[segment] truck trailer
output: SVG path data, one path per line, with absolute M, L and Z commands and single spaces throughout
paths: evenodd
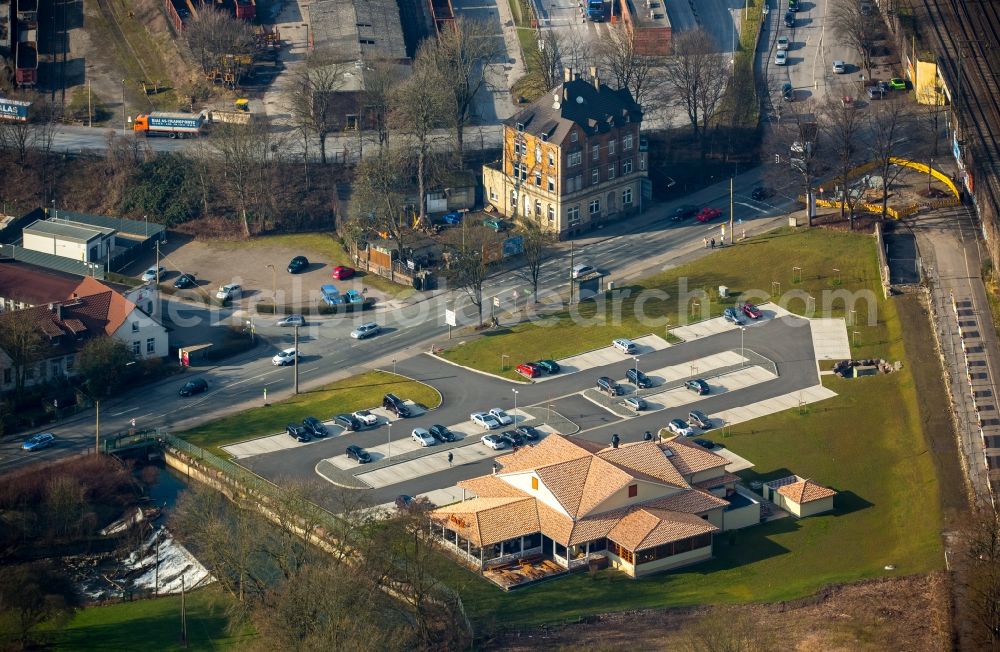
M 182 138 L 201 135 L 207 122 L 207 117 L 204 112 L 197 114 L 157 112 L 153 112 L 146 114 L 138 114 L 133 121 L 133 130 L 145 136 L 167 136 L 171 138 Z
M 605 5 L 604 0 L 588 0 L 587 5 L 587 14 L 589 19 L 593 22 L 600 22 L 604 21 L 606 16 L 605 11 Z

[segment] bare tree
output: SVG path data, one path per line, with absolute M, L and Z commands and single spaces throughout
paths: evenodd
M 434 131 L 446 121 L 451 101 L 445 90 L 446 86 L 439 70 L 434 64 L 433 45 L 426 43 L 419 50 L 413 66 L 413 75 L 398 86 L 394 95 L 391 122 L 409 141 L 415 166 L 418 200 L 417 218 L 421 224 L 427 224 L 426 205 L 426 196 L 431 168 L 431 159 Z
M 359 119 L 359 128 L 363 129 L 369 124 L 373 125 L 377 134 L 379 147 L 383 148 L 388 145 L 389 135 L 389 118 L 392 106 L 392 95 L 400 79 L 399 63 L 387 60 L 376 60 L 363 70 L 364 89 L 360 96 Z
M 344 84 L 345 66 L 324 53 L 313 53 L 306 62 L 305 66 L 293 76 L 289 108 L 297 126 L 302 133 L 307 147 L 309 138 L 315 136 L 319 141 L 321 160 L 322 164 L 327 164 L 326 143 L 328 135 L 337 129 L 338 124 L 336 93 Z
M 238 213 L 244 236 L 248 238 L 255 234 L 274 212 L 277 199 L 274 173 L 280 147 L 265 120 L 256 120 L 247 125 L 225 124 L 213 132 L 207 143 L 207 147 L 214 156 L 210 163 L 216 169 L 214 182 Z
M 716 115 L 721 105 L 731 74 L 731 70 L 728 60 L 719 52 L 714 40 L 703 28 L 683 32 L 674 39 L 674 55 L 664 69 L 664 91 L 672 96 L 672 103 L 683 108 L 689 118 L 694 136 L 699 139 L 704 157 L 708 124 Z
M 904 168 L 894 164 L 893 159 L 899 154 L 900 148 L 905 139 L 906 131 L 912 117 L 909 103 L 904 100 L 893 98 L 873 103 L 866 113 L 867 118 L 869 158 L 878 162 L 876 169 L 881 177 L 881 212 L 883 217 L 887 214 L 888 200 L 891 186 Z
M 969 648 L 995 650 L 1000 648 L 1000 515 L 988 506 L 967 519 L 961 535 L 961 547 L 956 565 L 957 577 L 956 598 L 958 610 L 972 623 L 974 640 Z
M 550 247 L 554 241 L 554 236 L 544 229 L 536 219 L 523 216 L 517 223 L 517 234 L 522 236 L 524 265 L 517 273 L 528 282 L 531 283 L 534 300 L 537 302 L 538 288 L 542 264 L 547 260 Z
M 185 26 L 184 34 L 190 49 L 204 72 L 209 72 L 220 67 L 227 56 L 233 57 L 230 62 L 238 78 L 246 65 L 242 62 L 245 57 L 252 57 L 255 51 L 255 37 L 252 26 L 246 21 L 238 19 L 230 14 L 208 6 L 203 6 Z
M 637 42 L 634 30 L 628 29 L 611 30 L 611 37 L 601 41 L 597 47 L 596 58 L 602 71 L 608 72 L 617 88 L 627 88 L 635 101 L 648 113 L 653 110 L 654 98 L 661 95 L 659 89 L 664 80 L 663 75 L 667 58 L 643 53 Z
M 49 118 L 49 106 L 39 94 L 20 92 L 14 94 L 11 99 L 31 102 L 28 119 L 24 121 L 5 119 L 0 119 L 0 147 L 13 153 L 17 158 L 18 163 L 23 166 L 27 161 L 30 151 L 35 149 L 40 133 L 39 126 L 47 122 Z
M 858 0 L 834 0 L 830 13 L 831 23 L 834 33 L 856 51 L 861 59 L 861 66 L 870 78 L 872 74 L 874 49 L 879 35 L 879 28 L 878 19 L 873 11 L 866 11 L 861 8 L 863 3 Z
M 402 256 L 404 246 L 411 230 L 410 221 L 406 212 L 406 194 L 404 185 L 400 180 L 404 175 L 408 166 L 406 153 L 395 149 L 383 148 L 375 155 L 362 159 L 359 163 L 356 171 L 353 198 L 355 209 L 355 217 L 363 229 L 387 232 L 396 243 L 398 256 Z
M 769 148 L 774 154 L 774 164 L 768 173 L 777 182 L 787 181 L 789 167 L 793 174 L 798 176 L 806 202 L 808 225 L 812 226 L 812 199 L 817 180 L 827 169 L 826 158 L 820 155 L 821 147 L 821 136 L 826 136 L 819 129 L 813 115 L 784 115 L 768 139 Z
M 484 318 L 483 309 L 483 287 L 492 269 L 491 261 L 500 257 L 500 236 L 490 229 L 481 226 L 469 227 L 463 224 L 463 228 L 452 232 L 450 243 L 451 247 L 447 254 L 447 277 L 453 286 L 463 291 L 477 310 L 478 316 L 478 325 L 482 326 Z
M 863 161 L 862 129 L 863 121 L 860 112 L 852 106 L 844 106 L 840 101 L 830 101 L 823 107 L 821 128 L 835 159 L 835 170 L 840 179 L 841 218 L 848 216 L 852 230 L 854 226 L 855 208 L 861 195 L 850 191 L 849 186 L 849 172 Z
M 560 39 L 556 31 L 552 29 L 544 30 L 543 36 L 539 41 L 538 48 L 530 49 L 526 55 L 531 59 L 531 67 L 537 70 L 545 90 L 550 90 L 562 83 L 563 69 L 563 39 Z
M 14 382 L 15 396 L 22 396 L 25 387 L 28 369 L 39 360 L 41 356 L 42 338 L 31 313 L 23 311 L 8 311 L 0 314 L 0 348 L 10 360 Z

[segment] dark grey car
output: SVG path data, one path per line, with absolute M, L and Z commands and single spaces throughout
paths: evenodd
M 326 437 L 329 433 L 329 432 L 323 423 L 315 417 L 310 417 L 303 419 L 303 425 L 313 436 L 320 437 Z
M 712 429 L 712 420 L 703 412 L 699 410 L 693 410 L 689 412 L 688 419 L 688 424 L 699 428 L 703 430 Z

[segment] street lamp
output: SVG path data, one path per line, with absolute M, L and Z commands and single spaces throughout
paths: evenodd
M 517 409 L 517 396 L 519 392 L 516 388 L 511 388 L 514 395 L 514 416 L 513 414 L 514 425 L 516 425 L 517 415 L 516 417 Z
M 744 336 L 746 328 L 742 326 L 740 327 L 741 337 L 741 367 L 743 367 L 745 363 L 744 350 Z
M 387 459 L 391 461 L 391 433 L 392 423 L 390 420 L 388 423 L 388 431 L 387 454 Z
M 506 359 L 509 359 L 509 356 L 506 354 L 501 354 L 501 372 L 505 370 L 505 363 Z
M 392 359 L 393 371 L 394 376 L 396 373 L 396 359 L 394 356 Z

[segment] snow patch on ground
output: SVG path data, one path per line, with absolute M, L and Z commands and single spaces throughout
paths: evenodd
M 129 583 L 134 590 L 143 590 L 156 591 L 160 594 L 181 593 L 182 578 L 185 592 L 215 581 L 206 568 L 182 545 L 174 539 L 166 528 L 160 527 L 143 544 L 140 550 L 134 552 L 124 561 L 124 566 L 129 572 Z M 157 576 L 157 559 L 159 559 L 159 568 Z

